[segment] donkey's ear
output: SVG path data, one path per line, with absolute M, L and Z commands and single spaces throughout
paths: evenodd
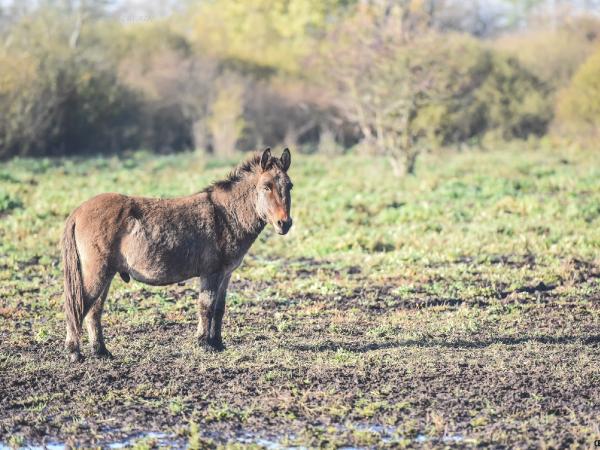
M 269 167 L 271 162 L 271 149 L 267 147 L 263 152 L 261 158 L 261 162 L 260 162 L 262 170 L 268 170 Z
M 290 152 L 288 148 L 285 148 L 280 159 L 281 161 L 283 171 L 287 172 L 291 164 L 291 156 Z

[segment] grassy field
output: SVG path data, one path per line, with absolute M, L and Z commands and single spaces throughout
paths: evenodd
M 156 288 L 114 279 L 104 318 L 105 332 L 114 360 L 97 360 L 89 356 L 82 365 L 69 365 L 63 352 L 62 284 L 58 244 L 64 220 L 73 207 L 97 193 L 111 191 L 150 196 L 174 196 L 192 193 L 227 173 L 232 164 L 205 160 L 195 155 L 159 156 L 136 154 L 126 159 L 100 158 L 85 160 L 17 160 L 1 165 L 0 176 L 0 446 L 60 443 L 103 446 L 113 443 L 148 448 L 158 445 L 188 446 L 318 447 L 421 446 L 592 447 L 600 432 L 600 154 L 536 151 L 513 148 L 484 153 L 451 153 L 422 157 L 416 177 L 394 180 L 384 160 L 361 157 L 295 156 L 292 164 L 294 228 L 283 238 L 267 228 L 232 279 L 224 325 L 225 352 L 209 353 L 195 347 L 195 283 Z

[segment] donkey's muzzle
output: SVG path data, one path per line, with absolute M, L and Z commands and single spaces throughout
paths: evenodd
M 275 227 L 277 232 L 281 235 L 285 235 L 288 232 L 292 225 L 292 218 L 290 217 L 285 220 L 278 220 Z

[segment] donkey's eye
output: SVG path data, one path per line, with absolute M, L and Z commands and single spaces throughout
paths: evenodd
M 271 185 L 269 184 L 265 185 L 264 184 L 263 188 L 266 192 L 270 192 L 271 190 Z

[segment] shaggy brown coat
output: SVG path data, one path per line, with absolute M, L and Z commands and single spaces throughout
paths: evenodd
M 226 180 L 215 183 L 199 193 L 184 197 L 169 199 L 134 197 L 112 193 L 102 194 L 83 203 L 67 219 L 62 242 L 64 273 L 65 307 L 67 326 L 66 348 L 72 361 L 81 361 L 80 344 L 83 320 L 85 320 L 93 351 L 97 356 L 112 356 L 106 349 L 102 333 L 101 314 L 113 277 L 118 272 L 126 282 L 131 278 L 150 285 L 166 285 L 198 277 L 200 288 L 198 303 L 198 328 L 197 335 L 199 343 L 215 349 L 222 349 L 221 325 L 224 312 L 226 292 L 231 274 L 240 265 L 245 254 L 267 223 L 271 223 L 279 234 L 286 234 L 293 222 L 290 216 L 292 184 L 287 174 L 291 161 L 289 150 L 285 149 L 280 159 L 272 156 L 267 148 L 261 155 L 257 155 L 237 167 Z

